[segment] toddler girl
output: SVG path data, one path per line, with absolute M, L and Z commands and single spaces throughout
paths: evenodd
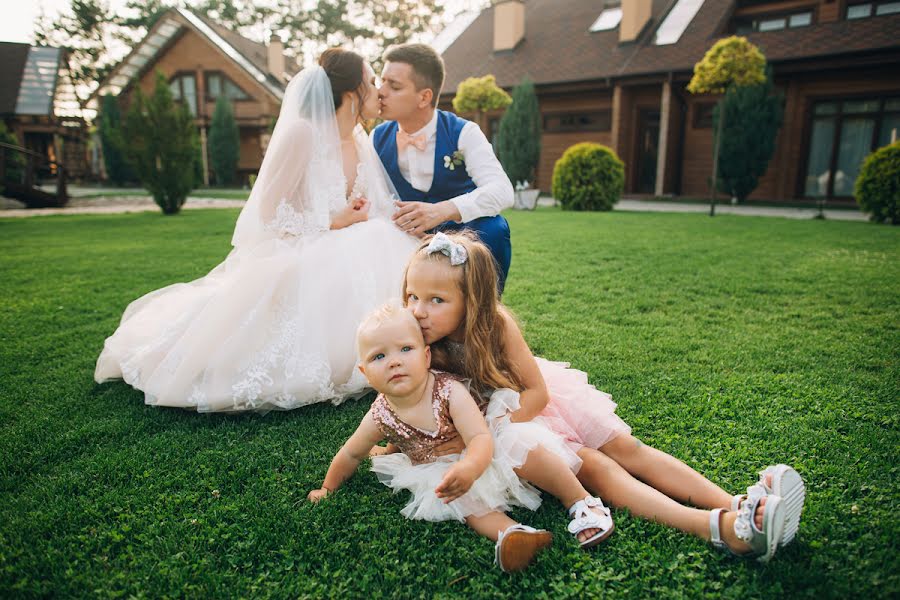
M 581 506 L 569 528 L 586 545 L 593 545 L 606 538 L 613 528 L 609 512 L 598 499 L 590 497 L 571 471 L 581 465 L 577 456 L 567 449 L 560 438 L 537 424 L 526 429 L 509 423 L 504 415 L 519 408 L 517 393 L 496 393 L 486 410 L 495 423 L 493 437 L 480 408 L 464 385 L 446 373 L 430 370 L 430 349 L 426 346 L 415 318 L 400 306 L 386 305 L 362 322 L 358 334 L 360 369 L 379 394 L 354 434 L 335 455 L 321 488 L 310 492 L 309 499 L 315 503 L 335 490 L 356 471 L 360 461 L 384 438 L 395 444 L 404 453 L 373 457 L 373 470 L 382 482 L 397 491 L 407 489 L 413 496 L 401 513 L 409 518 L 435 521 L 462 520 L 479 533 L 495 541 L 495 558 L 503 571 L 524 569 L 538 551 L 550 544 L 551 534 L 516 523 L 502 512 L 515 505 L 536 509 L 540 502 L 539 492 L 517 477 L 535 473 L 533 482 L 558 496 L 561 501 Z M 435 448 L 457 434 L 464 444 L 460 455 L 436 457 Z
M 422 243 L 408 264 L 403 287 L 405 303 L 420 324 L 426 344 L 434 344 L 435 365 L 472 379 L 473 385 L 492 387 L 491 373 L 503 373 L 520 393 L 520 407 L 509 416 L 513 422 L 540 421 L 562 436 L 584 462 L 577 476 L 587 488 L 634 513 L 683 530 L 736 553 L 770 560 L 779 546 L 791 542 L 797 530 L 806 488 L 795 470 L 783 464 L 766 469 L 746 495 L 732 496 L 674 457 L 647 446 L 631 435 L 629 427 L 616 414 L 611 397 L 588 384 L 586 374 L 533 356 L 515 320 L 497 299 L 496 270 L 490 252 L 472 234 L 438 234 Z M 438 451 L 451 451 L 458 445 L 451 441 Z M 690 502 L 711 512 L 685 506 L 679 502 Z M 477 355 L 491 358 L 486 362 L 473 359 Z

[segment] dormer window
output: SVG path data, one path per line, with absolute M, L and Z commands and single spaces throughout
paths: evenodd
M 215 101 L 218 97 L 223 96 L 230 100 L 247 100 L 251 97 L 227 76 L 220 72 L 207 72 L 205 76 L 206 78 L 206 96 L 209 101 Z
M 759 15 L 735 18 L 733 27 L 735 32 L 739 34 L 744 34 L 754 32 L 766 32 L 810 26 L 813 22 L 813 13 L 810 9 L 793 13 L 772 15 Z
M 596 20 L 589 29 L 589 32 L 609 31 L 615 29 L 620 23 L 622 19 L 622 10 L 620 2 L 616 1 L 609 1 L 605 3 L 604 8 Z
M 900 1 L 890 0 L 884 0 L 877 2 L 869 2 L 852 4 L 847 7 L 847 20 L 853 20 L 871 17 L 872 16 L 880 16 L 900 13 Z

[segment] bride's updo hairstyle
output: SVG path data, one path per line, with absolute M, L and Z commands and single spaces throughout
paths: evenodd
M 325 71 L 329 79 L 332 88 L 335 111 L 341 107 L 343 100 L 343 95 L 348 92 L 355 92 L 358 100 L 357 111 L 362 107 L 368 95 L 363 85 L 363 74 L 364 58 L 355 52 L 338 48 L 332 48 L 325 51 L 319 58 L 319 64 Z
M 505 353 L 497 351 L 502 348 L 506 325 L 504 314 L 511 314 L 500 302 L 498 292 L 498 274 L 495 260 L 490 250 L 470 230 L 445 234 L 451 241 L 464 247 L 468 257 L 464 263 L 452 267 L 449 257 L 440 252 L 429 253 L 427 249 L 433 236 L 426 237 L 411 258 L 404 273 L 402 289 L 403 303 L 408 303 L 407 279 L 410 266 L 420 262 L 444 263 L 454 275 L 464 300 L 466 310 L 464 323 L 465 351 L 464 373 L 455 373 L 471 380 L 477 389 L 508 388 L 518 391 L 524 390 L 518 370 L 508 360 Z M 443 340 L 432 345 L 432 365 L 437 369 L 457 371 L 451 362 Z

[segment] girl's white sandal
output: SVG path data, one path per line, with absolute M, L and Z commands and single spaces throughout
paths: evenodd
M 591 537 L 579 543 L 582 548 L 592 547 L 602 542 L 614 532 L 614 525 L 609 510 L 598 497 L 586 496 L 585 499 L 575 502 L 568 510 L 568 514 L 572 519 L 568 525 L 567 530 L 577 538 L 578 534 L 589 529 L 599 529 L 600 531 Z M 596 508 L 603 512 L 602 516 L 590 509 Z
M 499 533 L 495 548 L 495 563 L 505 572 L 511 572 L 521 570 L 528 566 L 538 551 L 550 546 L 552 542 L 552 534 L 545 530 L 540 530 L 521 524 L 516 524 Z
M 783 546 L 789 544 L 797 534 L 801 515 L 804 506 L 805 496 L 805 484 L 797 471 L 788 465 L 780 464 L 774 466 L 770 466 L 760 472 L 760 479 L 759 483 L 768 493 L 780 497 L 784 506 L 785 516 L 785 526 L 779 544 Z M 766 484 L 765 480 L 767 475 L 771 475 L 771 485 Z
M 736 556 L 755 557 L 761 562 L 768 562 L 776 553 L 785 525 L 785 511 L 781 497 L 768 493 L 760 484 L 749 487 L 746 498 L 740 504 L 737 517 L 734 524 L 734 530 L 737 537 L 748 544 L 751 549 L 748 553 L 742 554 L 735 553 L 721 538 L 720 517 L 724 509 L 715 509 L 710 512 L 710 541 L 716 547 L 728 551 Z M 762 498 L 766 498 L 766 503 L 763 508 L 763 522 L 762 529 L 756 528 L 754 516 Z

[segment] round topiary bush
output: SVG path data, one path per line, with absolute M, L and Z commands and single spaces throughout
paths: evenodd
M 594 143 L 585 142 L 571 146 L 555 164 L 552 179 L 552 193 L 565 210 L 610 210 L 622 195 L 624 183 L 624 164 L 610 148 Z
M 881 223 L 887 221 L 894 225 L 900 224 L 900 140 L 891 144 L 883 147 L 870 154 L 865 160 L 855 184 L 855 197 L 862 210 L 871 214 L 871 220 Z

